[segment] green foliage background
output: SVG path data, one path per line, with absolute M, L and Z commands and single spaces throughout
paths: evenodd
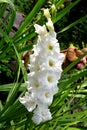
M 86 82 L 87 76 L 87 69 L 81 70 L 74 70 L 71 72 L 70 70 L 74 65 L 80 61 L 83 56 L 87 55 L 87 52 L 77 60 L 69 65 L 68 67 L 64 69 L 60 81 L 58 85 L 59 91 L 54 97 L 53 103 L 50 107 L 52 113 L 53 119 L 49 121 L 39 124 L 41 125 L 36 125 L 31 121 L 32 114 L 27 111 L 23 105 L 19 102 L 18 98 L 24 94 L 26 90 L 24 83 L 27 79 L 27 72 L 22 61 L 22 56 L 25 51 L 30 51 L 35 43 L 36 45 L 36 34 L 33 26 L 36 23 L 42 25 L 47 21 L 43 15 L 43 9 L 49 7 L 50 11 L 55 28 L 60 44 L 61 49 L 67 48 L 72 41 L 74 45 L 80 48 L 86 46 L 85 42 L 87 39 L 83 39 L 82 35 L 86 32 L 86 28 L 87 18 L 86 11 L 84 11 L 83 15 L 77 19 L 73 19 L 73 22 L 67 20 L 71 19 L 70 16 L 74 9 L 77 10 L 76 6 L 82 1 L 78 0 L 74 0 L 71 2 L 67 3 L 66 0 L 54 0 L 48 1 L 44 0 L 32 1 L 34 0 L 26 1 L 25 2 L 21 0 L 17 1 L 9 0 L 0 0 L 0 129 L 13 130 L 45 130 L 43 129 L 50 130 L 83 130 L 87 129 L 87 80 Z M 18 29 L 15 33 L 13 37 L 9 37 L 16 17 L 16 11 L 20 11 L 25 15 L 24 20 Z M 52 14 L 51 5 L 55 4 L 57 10 Z M 9 6 L 10 8 L 9 12 L 5 16 L 5 12 Z M 9 65 L 13 65 L 12 71 Z M 31 45 L 26 43 L 31 42 Z M 82 40 L 83 42 L 85 44 L 82 44 Z M 84 31 L 83 29 L 84 26 Z

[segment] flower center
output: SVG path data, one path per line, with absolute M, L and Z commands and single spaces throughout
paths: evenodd
M 52 76 L 48 76 L 47 78 L 48 82 L 52 83 L 50 82 L 54 81 L 52 80 Z
M 53 60 L 49 60 L 49 66 L 52 67 L 54 66 L 54 64 Z
M 39 83 L 35 83 L 34 86 L 35 84 L 35 88 L 39 88 Z
M 38 72 L 40 70 L 40 66 L 38 64 L 36 67 L 36 70 L 34 71 Z
M 53 45 L 50 44 L 48 47 L 48 48 L 51 52 L 53 49 Z
M 46 92 L 45 95 L 47 99 L 49 96 L 49 92 Z

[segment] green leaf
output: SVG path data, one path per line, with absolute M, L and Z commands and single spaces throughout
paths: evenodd
M 74 66 L 85 56 L 87 55 L 87 53 L 86 51 L 83 55 L 79 56 L 79 58 L 73 62 L 64 69 L 62 74 L 66 73 Z
M 39 10 L 46 0 L 38 0 L 38 1 L 32 10 L 26 18 L 24 22 L 22 24 L 13 38 L 14 41 L 17 39 L 20 34 L 22 34 L 25 29 L 28 24 L 29 26 L 29 24 L 33 19 L 36 14 L 36 12 L 37 14 Z
M 81 71 L 80 71 L 76 73 L 70 78 L 64 81 L 61 81 L 61 83 L 59 85 L 60 90 L 64 91 L 64 90 L 68 89 L 68 88 L 72 83 L 76 81 L 80 78 L 84 76 L 87 76 L 87 70 L 83 70 Z M 66 86 L 66 87 L 65 88 L 65 86 Z
M 12 28 L 14 21 L 15 21 L 16 13 L 14 10 L 12 10 L 9 22 L 6 29 L 7 33 L 8 34 L 9 34 Z
M 60 0 L 56 5 L 57 9 L 60 5 L 61 7 L 61 3 L 62 4 L 67 0 Z
M 3 91 L 1 92 L 6 92 L 7 91 L 8 92 L 12 89 L 10 88 L 14 88 L 15 84 L 13 83 L 9 84 L 0 85 L 0 92 Z M 25 84 L 22 83 L 20 86 L 19 91 L 24 91 L 26 89 Z M 19 83 L 16 83 L 17 87 Z
M 7 7 L 7 4 L 5 4 L 1 7 L 0 12 L 0 19 L 2 17 Z
M 83 129 L 72 127 L 68 127 L 67 130 L 81 130 Z
M 16 56 L 17 56 L 20 68 L 21 68 L 24 80 L 25 82 L 27 79 L 27 73 L 25 68 L 22 62 L 21 57 L 21 56 L 18 52 L 15 45 L 12 43 L 13 47 L 15 51 Z
M 12 0 L 0 0 L 0 3 L 7 3 L 11 5 L 14 10 L 15 10 L 15 7 Z
M 65 8 L 57 14 L 57 15 L 53 20 L 54 24 L 55 23 L 61 19 L 66 13 L 70 11 L 70 9 L 71 9 L 77 4 L 79 4 L 77 3 L 81 1 L 80 0 L 76 0 L 76 1 L 72 3 Z
M 25 42 L 31 39 L 32 37 L 33 39 L 36 35 L 36 33 L 34 32 L 30 34 L 29 34 L 24 37 L 21 36 L 21 39 L 16 39 L 18 40 L 13 42 L 15 42 L 15 45 L 24 43 Z
M 59 30 L 58 34 L 70 29 L 71 28 L 77 24 L 87 19 L 87 15 L 86 15 L 81 18 L 77 20 L 71 24 L 60 31 Z

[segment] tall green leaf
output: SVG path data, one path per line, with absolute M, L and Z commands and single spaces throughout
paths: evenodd
M 81 1 L 80 0 L 76 0 L 76 1 L 72 3 L 59 12 L 55 18 L 53 20 L 54 24 L 55 23 L 61 19 L 66 13 L 70 11 L 70 9 L 71 9 L 77 4 L 79 4 L 77 3 Z
M 7 3 L 11 5 L 14 10 L 15 10 L 15 7 L 12 0 L 0 0 L 0 3 Z
M 28 24 L 29 26 L 29 24 L 33 19 L 36 14 L 39 10 L 46 0 L 41 1 L 43 0 L 38 0 L 38 1 L 32 10 L 26 18 L 25 20 L 22 24 L 13 38 L 13 40 L 17 40 L 15 39 L 21 34 L 22 34 L 25 29 Z
M 79 23 L 80 23 L 86 20 L 87 19 L 87 15 L 86 15 L 81 18 L 72 23 L 57 33 L 61 33 L 68 30 Z

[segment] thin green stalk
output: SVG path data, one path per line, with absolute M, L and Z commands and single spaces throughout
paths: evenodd
M 15 84 L 13 88 L 11 88 L 11 89 L 8 96 L 6 103 L 3 109 L 0 113 L 0 118 L 3 114 L 4 116 L 5 111 L 10 107 L 8 106 L 11 106 L 16 96 L 16 94 L 17 94 L 20 87 L 20 85 L 21 83 L 17 85 Z
M 7 4 L 3 4 L 2 8 L 0 10 L 0 18 L 3 16 L 5 11 L 7 7 Z
M 56 5 L 57 8 L 61 6 L 61 4 L 62 4 L 67 0 L 60 0 Z
M 77 20 L 71 24 L 60 31 L 59 30 L 58 34 L 68 30 L 79 23 L 80 23 L 87 19 L 87 15 L 86 15 L 81 18 Z
M 14 10 L 15 10 L 15 7 L 12 0 L 0 0 L 0 3 L 6 3 L 11 5 Z
M 81 1 L 80 0 L 76 0 L 76 1 L 72 3 L 65 8 L 57 14 L 57 15 L 53 20 L 54 24 L 55 23 L 61 19 L 66 13 L 70 11 L 70 9 L 71 9 L 77 4 L 79 4 L 77 3 Z
M 63 91 L 68 89 L 73 82 L 78 80 L 80 78 L 84 76 L 87 76 L 87 70 L 81 70 L 83 71 L 79 72 L 75 75 L 71 77 L 71 78 L 64 82 L 62 82 L 59 84 L 59 88 L 61 88 L 60 92 L 61 91 Z M 65 88 L 65 86 L 66 86 L 66 87 Z
M 12 27 L 16 16 L 16 12 L 13 10 L 12 9 L 10 19 L 8 25 L 6 29 L 8 35 L 10 32 Z
M 15 51 L 16 56 L 17 56 L 20 68 L 21 68 L 24 80 L 25 82 L 27 79 L 27 73 L 25 68 L 22 62 L 21 57 L 21 56 L 18 52 L 15 45 L 12 43 L 13 47 Z
M 12 83 L 8 84 L 0 85 L 0 92 L 9 92 L 11 89 L 12 88 L 14 87 L 14 83 Z M 23 82 L 20 86 L 19 91 L 24 91 L 25 89 L 25 84 Z M 17 85 L 19 84 L 18 82 Z
M 87 53 L 86 51 L 83 55 L 79 56 L 79 58 L 73 62 L 68 66 L 64 69 L 62 74 L 65 74 L 66 73 L 74 66 L 85 56 L 87 55 Z
M 17 41 L 14 41 L 15 45 L 22 44 L 22 43 L 27 41 L 30 40 L 30 39 L 35 37 L 36 35 L 36 33 L 34 32 L 30 34 L 29 34 L 24 37 L 21 37 L 21 39 L 17 39 Z
M 18 38 L 20 34 L 22 34 L 25 29 L 28 24 L 29 26 L 29 24 L 33 19 L 34 17 L 38 12 L 41 7 L 45 2 L 47 0 L 38 0 L 38 1 L 32 10 L 26 18 L 24 22 L 22 24 L 13 38 L 13 42 L 14 41 Z

